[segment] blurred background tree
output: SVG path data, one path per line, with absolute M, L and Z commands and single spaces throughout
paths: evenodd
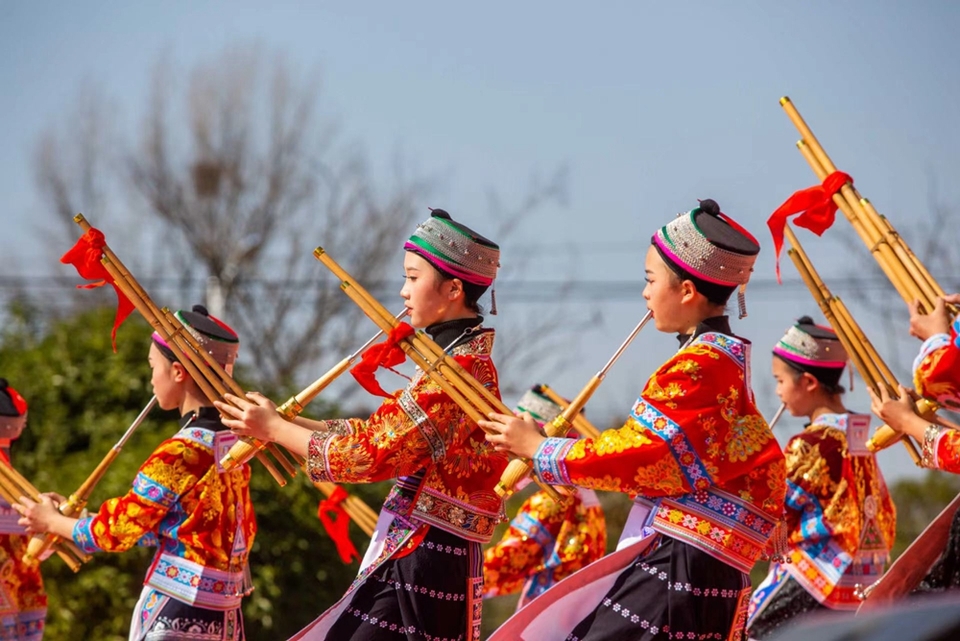
M 75 490 L 123 433 L 151 396 L 146 356 L 150 331 L 136 314 L 119 329 L 117 354 L 111 351 L 109 332 L 114 310 L 99 308 L 52 323 L 39 322 L 37 309 L 19 303 L 7 312 L 13 320 L 0 333 L 0 358 L 4 375 L 29 402 L 29 426 L 13 448 L 14 465 L 39 488 L 67 494 Z M 251 487 L 260 528 L 250 557 L 256 591 L 244 604 L 249 639 L 285 639 L 340 597 L 356 574 L 357 567 L 341 564 L 334 546 L 315 517 L 320 494 L 301 475 L 282 490 L 256 463 Z M 123 554 L 98 554 L 75 575 L 55 556 L 44 563 L 43 572 L 50 599 L 47 639 L 126 639 L 130 616 L 154 551 L 138 548 Z M 136 432 L 92 496 L 90 506 L 95 510 L 104 499 L 127 492 L 140 464 L 161 441 L 177 432 L 176 414 L 155 410 Z M 376 509 L 385 489 L 381 486 L 351 487 Z M 356 546 L 362 550 L 367 540 L 357 528 L 350 529 Z M 321 404 L 314 409 L 328 416 L 335 413 L 335 408 Z M 268 390 L 282 396 L 282 390 Z
M 83 211 L 159 305 L 186 307 L 201 301 L 236 328 L 243 342 L 237 380 L 279 401 L 296 392 L 372 335 L 374 330 L 310 253 L 320 243 L 388 306 L 400 289 L 401 243 L 426 210 L 434 179 L 411 175 L 404 160 L 394 159 L 390 180 L 379 180 L 359 144 L 341 141 L 338 124 L 322 110 L 319 77 L 293 69 L 283 58 L 255 46 L 236 46 L 186 70 L 162 56 L 155 68 L 139 126 L 125 134 L 117 106 L 94 81 L 85 81 L 62 117 L 39 135 L 33 158 L 37 191 L 55 223 L 36 225 L 56 256 L 70 248 L 79 234 L 72 216 Z M 39 489 L 72 493 L 149 400 L 148 328 L 137 313 L 118 331 L 118 353 L 110 349 L 113 291 L 75 291 L 76 276 L 66 267 L 56 279 L 33 283 L 27 278 L 7 296 L 0 333 L 0 371 L 30 402 L 30 428 L 14 448 L 14 463 Z M 319 493 L 300 476 L 282 490 L 256 463 L 252 486 L 259 530 L 250 558 L 256 591 L 243 603 L 249 640 L 287 638 L 340 598 L 354 577 L 358 566 L 344 566 L 316 517 Z M 57 558 L 45 562 L 44 573 L 51 599 L 46 639 L 124 639 L 152 552 L 139 549 L 120 555 L 98 555 L 75 576 Z M 500 369 L 522 372 L 535 363 L 570 361 L 575 350 L 557 348 L 585 321 L 555 305 L 553 316 L 515 310 L 496 353 Z M 470 214 L 450 211 L 502 243 L 538 208 L 565 203 L 567 175 L 562 165 L 544 177 L 534 176 L 517 202 L 506 202 L 491 188 L 486 201 Z M 158 443 L 176 432 L 176 416 L 155 411 L 136 433 L 91 499 L 91 508 L 127 491 L 138 467 Z M 312 404 L 307 413 L 318 417 L 365 416 L 374 400 L 347 401 L 357 386 L 343 384 Z M 389 483 L 349 488 L 378 510 Z M 528 258 L 521 255 L 504 263 L 507 277 L 522 277 Z M 503 392 L 509 397 L 533 382 L 503 377 Z M 368 540 L 353 526 L 354 543 L 362 552 Z

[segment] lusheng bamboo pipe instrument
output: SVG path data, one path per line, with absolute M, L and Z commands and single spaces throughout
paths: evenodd
M 618 359 L 647 323 L 651 320 L 653 315 L 652 311 L 649 310 L 604 366 L 586 385 L 580 392 L 553 421 L 544 425 L 544 431 L 548 437 L 561 437 L 566 435 L 575 419 L 604 379 L 608 371 Z M 513 493 L 518 483 L 522 480 L 533 470 L 530 462 L 522 459 L 516 459 L 509 464 L 495 490 L 500 496 L 507 497 Z
M 885 217 L 878 213 L 871 203 L 858 192 L 851 182 L 847 182 L 832 198 L 876 260 L 883 271 L 905 302 L 920 301 L 922 309 L 927 312 L 933 309 L 937 297 L 944 296 L 944 291 Z M 790 99 L 784 96 L 779 102 L 802 137 L 797 146 L 818 179 L 822 181 L 837 169 Z M 951 312 L 955 315 L 960 311 L 955 306 L 950 305 Z
M 119 455 L 125 444 L 155 406 L 157 396 L 153 396 L 127 429 L 118 441 L 104 457 L 95 469 L 73 494 L 67 500 L 58 506 L 60 513 L 68 517 L 73 517 L 80 513 L 85 507 L 91 494 L 106 472 Z M 29 563 L 42 559 L 44 554 L 60 537 L 50 533 L 35 535 L 29 540 L 27 549 L 23 556 L 23 561 Z
M 781 418 L 786 409 L 785 403 L 781 403 L 781 404 L 775 413 L 773 417 L 768 423 L 770 430 L 772 431 Z
M 582 436 L 586 438 L 594 439 L 598 437 L 601 432 L 591 422 L 586 419 L 581 410 L 572 420 L 573 428 Z M 567 400 L 563 398 L 547 385 L 543 384 L 535 387 L 534 391 L 542 394 L 562 409 L 561 411 L 565 410 L 570 404 Z
M 512 414 L 511 410 L 505 406 L 501 400 L 477 380 L 421 330 L 397 343 L 411 361 L 436 383 L 447 396 L 461 408 L 474 423 L 486 419 L 491 412 Z M 349 275 L 323 248 L 319 247 L 314 252 L 314 256 L 329 269 L 341 283 L 341 288 L 382 331 L 389 332 L 399 324 L 398 320 Z M 542 485 L 542 489 L 554 500 L 564 503 L 565 499 L 554 487 Z
M 305 407 L 334 381 L 347 371 L 357 358 L 373 343 L 384 334 L 382 329 L 357 350 L 342 360 L 302 391 L 291 397 L 277 408 L 277 412 L 287 420 L 292 421 L 304 411 Z M 368 536 L 372 536 L 376 526 L 377 514 L 359 497 L 349 494 L 343 501 L 344 511 Z M 337 484 L 329 482 L 313 482 L 314 486 L 329 499 L 337 489 Z M 306 472 L 305 462 L 301 457 L 296 457 L 302 469 Z M 395 316 L 397 320 L 406 314 L 406 309 Z
M 20 497 L 26 497 L 37 503 L 41 502 L 39 491 L 11 465 L 4 460 L 0 458 L 0 496 L 12 506 L 19 504 Z M 77 572 L 83 564 L 89 560 L 90 556 L 85 553 L 71 541 L 59 540 L 53 546 L 53 550 L 68 566 L 73 572 Z
M 224 369 L 199 343 L 196 339 L 167 308 L 160 310 L 112 250 L 105 243 L 102 249 L 101 262 L 120 290 L 162 338 L 209 401 L 220 400 L 228 392 L 240 397 L 244 395 L 243 390 Z M 285 478 L 266 455 L 269 451 L 291 477 L 296 474 L 296 467 L 279 448 L 271 444 L 267 445 L 251 439 L 247 439 L 251 445 L 253 452 L 273 477 L 282 486 L 286 484 Z M 73 218 L 85 233 L 93 229 L 81 213 Z
M 878 395 L 882 385 L 894 398 L 900 394 L 897 380 L 850 314 L 843 302 L 831 293 L 804 252 L 791 227 L 787 224 L 784 235 L 791 246 L 788 252 L 802 278 L 827 319 L 863 380 Z M 884 426 L 877 430 L 872 438 L 868 440 L 867 447 L 874 452 L 894 443 L 900 437 L 888 427 Z M 926 419 L 931 420 L 937 408 L 931 403 L 922 400 L 917 405 L 918 412 Z M 912 441 L 906 436 L 902 440 L 913 461 L 919 466 L 921 457 Z M 892 433 L 895 438 L 890 439 L 887 432 Z

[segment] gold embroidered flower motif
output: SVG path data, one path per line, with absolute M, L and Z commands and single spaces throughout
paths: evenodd
M 666 373 L 680 373 L 688 375 L 692 381 L 696 381 L 700 378 L 699 374 L 701 367 L 697 362 L 691 359 L 684 359 L 680 360 L 667 370 Z
M 454 507 L 450 509 L 448 516 L 450 521 L 457 526 L 462 526 L 466 523 L 467 519 L 467 514 L 462 508 L 458 507 Z
M 416 507 L 418 511 L 430 513 L 435 505 L 433 498 L 426 494 L 421 494 L 417 501 Z
M 771 438 L 771 433 L 763 418 L 755 414 L 749 414 L 740 417 L 732 423 L 726 438 L 726 452 L 730 462 L 738 462 L 745 461 L 753 454 L 760 451 Z
M 664 456 L 655 463 L 638 468 L 634 481 L 637 485 L 640 493 L 652 491 L 659 495 L 676 495 L 684 492 L 683 475 L 673 456 Z

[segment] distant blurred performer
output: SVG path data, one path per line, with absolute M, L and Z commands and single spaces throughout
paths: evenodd
M 865 448 L 870 426 L 870 415 L 850 413 L 843 405 L 841 379 L 849 357 L 832 329 L 814 324 L 810 317 L 802 317 L 790 328 L 773 349 L 772 367 L 779 399 L 793 416 L 803 416 L 810 420 L 804 431 L 790 439 L 785 448 L 787 472 L 786 519 L 789 545 L 786 563 L 772 563 L 767 577 L 751 597 L 748 632 L 751 639 L 765 639 L 804 613 L 825 609 L 854 611 L 861 605 L 854 589 L 874 583 L 884 572 L 895 537 L 896 511 L 874 454 Z
M 601 558 L 606 552 L 606 526 L 604 513 L 594 490 L 579 488 L 566 506 L 560 505 L 541 491 L 536 492 L 523 503 L 500 542 L 486 550 L 484 565 L 484 598 L 519 593 L 518 609 L 570 574 Z M 516 406 L 518 414 L 529 413 L 539 424 L 550 422 L 560 414 L 561 408 L 534 389 L 527 391 Z
M 22 561 L 29 538 L 24 527 L 18 524 L 18 515 L 12 506 L 0 499 L 0 627 L 0 639 L 16 641 L 40 641 L 43 636 L 47 607 L 47 596 L 44 589 L 39 564 L 27 564 Z M 28 407 L 25 399 L 4 379 L 0 378 L 0 457 L 10 464 L 10 443 L 19 437 L 26 424 Z
M 152 371 L 152 387 L 160 408 L 180 411 L 179 432 L 159 445 L 142 465 L 128 494 L 105 501 L 96 514 L 79 520 L 61 515 L 47 496 L 40 505 L 23 498 L 21 523 L 33 532 L 50 532 L 75 542 L 86 552 L 122 552 L 140 544 L 160 547 L 145 577 L 143 592 L 134 611 L 129 641 L 244 641 L 241 599 L 252 590 L 247 559 L 257 530 L 249 490 L 250 470 L 247 465 L 228 471 L 221 470 L 215 453 L 224 451 L 237 438 L 223 426 L 218 413 L 159 334 L 153 335 L 148 358 Z M 229 369 L 237 356 L 240 341 L 232 329 L 198 305 L 191 311 L 179 311 L 175 315 L 219 364 Z

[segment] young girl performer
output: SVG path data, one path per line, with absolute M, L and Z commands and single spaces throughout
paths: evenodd
M 161 337 L 154 333 L 147 358 L 152 369 L 152 387 L 160 408 L 180 411 L 180 428 L 176 435 L 160 444 L 142 465 L 130 491 L 122 497 L 107 500 L 95 515 L 79 520 L 62 515 L 46 495 L 40 504 L 22 498 L 20 522 L 31 532 L 51 532 L 76 543 L 86 552 L 122 552 L 136 545 L 157 545 L 159 549 L 145 577 L 143 592 L 134 611 L 129 640 L 172 641 L 188 638 L 199 641 L 242 641 L 244 637 L 240 599 L 251 591 L 247 562 L 256 531 L 253 509 L 249 494 L 249 466 L 225 472 L 219 469 L 217 456 L 235 437 L 221 425 L 218 414 Z M 208 315 L 199 305 L 192 311 L 179 311 L 175 315 L 219 364 L 228 367 L 235 361 L 239 345 L 237 335 L 222 322 Z
M 43 635 L 47 606 L 47 596 L 44 590 L 39 563 L 27 564 L 22 561 L 28 542 L 24 527 L 18 524 L 18 515 L 10 505 L 0 498 L 0 600 L 0 639 L 15 641 L 40 641 Z M 26 424 L 28 407 L 25 399 L 4 380 L 0 377 L 0 456 L 9 465 L 11 442 L 19 437 Z
M 503 503 L 493 490 L 508 460 L 484 440 L 482 430 L 427 376 L 419 370 L 405 389 L 388 395 L 371 379 L 378 362 L 364 356 L 366 388 L 387 398 L 369 419 L 285 422 L 268 399 L 252 392 L 247 399 L 229 398 L 244 407 L 243 411 L 218 402 L 226 424 L 239 434 L 276 442 L 307 459 L 311 480 L 356 483 L 399 479 L 387 498 L 357 579 L 342 599 L 293 638 L 297 639 L 362 640 L 479 640 L 482 591 L 482 559 L 480 544 L 490 540 L 495 526 L 503 517 Z M 498 246 L 435 209 L 403 246 L 405 283 L 401 291 L 413 327 L 422 328 L 476 378 L 498 396 L 497 374 L 490 357 L 494 332 L 483 328 L 477 301 L 494 280 L 499 263 Z M 387 363 L 391 350 L 388 342 L 375 347 Z
M 536 474 L 545 482 L 624 492 L 637 496 L 618 551 L 572 575 L 521 610 L 494 634 L 493 639 L 567 639 L 573 641 L 608 639 L 742 639 L 750 590 L 749 570 L 768 546 L 782 513 L 785 488 L 783 454 L 755 405 L 749 382 L 749 342 L 732 335 L 723 307 L 738 286 L 741 317 L 745 314 L 742 295 L 760 247 L 753 237 L 721 211 L 715 201 L 709 200 L 658 230 L 646 255 L 647 284 L 643 294 L 659 331 L 679 333 L 680 350 L 650 377 L 623 428 L 604 431 L 598 439 L 543 438 L 534 421 L 495 414 L 486 425 L 501 433 L 486 437 L 500 448 L 533 460 Z
M 791 438 L 785 449 L 787 470 L 786 519 L 790 544 L 786 563 L 772 563 L 767 577 L 752 596 L 748 631 L 751 639 L 764 639 L 802 613 L 822 609 L 855 610 L 861 605 L 854 588 L 870 585 L 882 575 L 895 537 L 895 509 L 874 455 L 865 448 L 871 417 L 847 412 L 840 397 L 844 391 L 839 383 L 847 361 L 846 352 L 832 329 L 815 325 L 810 317 L 802 317 L 774 347 L 772 367 L 779 399 L 793 416 L 804 416 L 810 420 L 803 432 Z
M 520 592 L 519 609 L 567 576 L 601 558 L 606 553 L 606 526 L 604 513 L 594 490 L 581 488 L 565 505 L 560 505 L 542 491 L 536 492 L 523 503 L 501 540 L 486 550 L 484 560 L 485 598 L 506 595 Z M 534 388 L 526 392 L 516 407 L 517 414 L 528 413 L 540 424 L 550 422 L 560 414 L 561 408 Z

